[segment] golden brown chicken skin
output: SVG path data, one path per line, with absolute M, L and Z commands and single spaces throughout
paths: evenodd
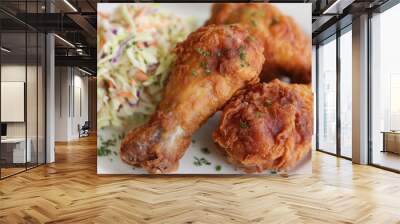
M 283 15 L 277 8 L 270 4 L 266 3 L 244 3 L 240 4 L 228 3 L 213 4 L 212 15 L 206 24 L 221 24 L 240 23 L 247 27 L 250 33 L 263 42 L 264 46 L 265 63 L 263 68 L 262 81 L 270 81 L 276 77 L 287 76 L 291 78 L 291 82 L 298 83 L 311 83 L 311 39 L 305 35 L 300 28 L 291 17 Z
M 278 80 L 275 80 L 269 83 L 261 83 L 252 85 L 237 93 L 224 107 L 222 117 L 219 126 L 213 135 L 214 140 L 223 152 L 228 155 L 228 160 L 233 164 L 249 173 L 254 172 L 261 172 L 266 169 L 288 170 L 294 166 L 311 150 L 311 146 L 313 129 L 313 95 L 309 85 L 284 83 Z
M 124 162 L 131 165 L 142 167 L 151 173 L 167 173 L 176 170 L 180 159 L 190 144 L 192 134 L 212 115 L 219 109 L 240 89 L 251 83 L 258 82 L 264 59 L 262 45 L 256 40 L 252 39 L 247 31 L 239 25 L 212 25 L 201 28 L 190 34 L 186 40 L 178 45 L 175 50 L 177 59 L 171 70 L 168 82 L 165 89 L 164 96 L 155 113 L 147 124 L 132 131 L 126 136 L 121 145 L 121 157 Z

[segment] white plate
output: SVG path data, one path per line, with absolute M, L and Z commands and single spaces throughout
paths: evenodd
M 243 174 L 244 172 L 236 169 L 228 163 L 218 150 L 212 138 L 212 134 L 218 125 L 220 115 L 218 112 L 206 122 L 193 136 L 194 143 L 191 144 L 184 156 L 180 161 L 179 169 L 171 174 Z M 108 156 L 97 156 L 97 170 L 98 174 L 148 174 L 145 170 L 138 168 L 134 168 L 122 162 L 118 155 L 120 142 L 118 141 L 116 145 L 110 148 L 113 152 Z M 210 16 L 211 3 L 188 3 L 184 4 L 180 3 L 164 3 L 156 5 L 163 10 L 169 11 L 181 17 L 195 17 L 199 25 L 203 24 Z M 282 12 L 293 17 L 299 24 L 305 32 L 311 36 L 311 4 L 297 3 L 282 3 L 274 5 L 281 9 Z M 306 174 L 311 174 L 311 151 L 299 164 L 290 171 L 289 174 L 295 173 Z M 120 4 L 116 3 L 98 3 L 98 12 L 111 12 Z M 194 157 L 203 158 L 209 161 L 211 165 L 194 166 Z M 98 132 L 98 138 L 109 139 L 112 134 L 111 130 L 104 129 Z M 202 148 L 207 148 L 210 153 L 204 154 Z M 270 174 L 272 171 L 266 171 L 260 174 Z M 215 166 L 220 166 L 221 168 L 218 172 Z M 147 4 L 145 3 L 134 3 L 137 4 Z

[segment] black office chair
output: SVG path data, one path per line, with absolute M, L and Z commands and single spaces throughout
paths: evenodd
M 85 121 L 84 125 L 81 128 L 79 124 L 78 126 L 79 134 L 79 138 L 84 137 L 90 136 L 89 135 L 90 125 L 89 121 Z

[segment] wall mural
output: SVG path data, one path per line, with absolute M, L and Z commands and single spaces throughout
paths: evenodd
M 311 87 L 311 4 L 270 4 L 266 3 L 252 4 L 213 4 L 199 3 L 193 4 L 99 3 L 98 8 L 97 59 L 97 97 L 98 157 L 97 170 L 99 174 L 272 174 L 311 173 L 311 154 L 313 130 L 313 95 Z

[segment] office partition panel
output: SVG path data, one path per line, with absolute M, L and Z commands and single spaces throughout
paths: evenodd
M 46 56 L 45 47 L 46 41 L 44 33 L 18 19 L 12 15 L 3 10 L 0 13 L 0 17 L 9 21 L 13 21 L 14 25 L 5 27 L 4 23 L 0 23 L 0 84 L 0 113 L 0 121 L 2 129 L 2 137 L 0 147 L 0 179 L 4 178 L 37 166 L 45 162 L 45 96 L 46 89 L 45 82 L 45 62 Z M 26 13 L 38 13 L 46 11 L 43 9 L 44 1 L 0 1 L 0 7 L 3 9 L 9 7 L 15 8 L 20 16 L 26 16 Z
M 3 32 L 1 36 L 2 55 L 1 68 L 1 96 L 2 101 L 0 109 L 2 114 L 1 123 L 6 126 L 6 131 L 2 134 L 1 147 L 1 168 L 2 177 L 6 177 L 26 170 L 27 164 L 31 162 L 31 141 L 27 141 L 26 93 L 27 87 L 26 83 L 27 77 L 27 37 L 26 32 Z M 14 105 L 21 105 L 16 107 Z

